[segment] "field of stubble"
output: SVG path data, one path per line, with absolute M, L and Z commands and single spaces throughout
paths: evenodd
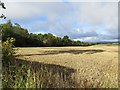
M 112 46 L 98 45 L 94 45 L 96 46 L 82 47 L 37 47 L 23 48 L 19 48 L 17 52 L 18 58 L 27 60 L 34 61 L 47 64 L 51 64 L 63 66 L 75 69 L 77 71 L 73 74 L 75 75 L 74 79 L 77 83 L 79 87 L 79 84 L 82 88 L 82 84 L 88 84 L 85 86 L 98 87 L 102 87 L 100 88 L 108 87 L 117 88 L 118 86 L 118 46 Z

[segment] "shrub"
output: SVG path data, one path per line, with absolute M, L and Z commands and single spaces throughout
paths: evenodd
M 15 57 L 14 59 L 15 49 L 13 49 L 14 45 L 13 45 L 15 41 L 15 39 L 13 38 L 9 38 L 4 42 L 2 44 L 2 53 L 3 57 L 2 55 L 2 61 L 3 65 L 7 65 L 8 66 L 10 64 L 14 63 Z
M 13 44 L 15 41 L 15 39 L 13 38 L 9 38 L 4 42 L 2 44 L 2 86 L 5 87 L 10 84 L 8 83 L 13 81 L 11 81 L 12 79 L 11 78 L 11 74 L 13 74 L 13 73 L 15 70 L 14 71 L 15 67 L 13 66 L 15 63 L 15 56 L 14 58 L 15 50 L 12 48 L 14 47 Z

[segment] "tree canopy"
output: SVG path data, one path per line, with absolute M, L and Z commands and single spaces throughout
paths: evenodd
M 29 33 L 27 29 L 22 28 L 18 23 L 16 23 L 13 25 L 9 19 L 7 22 L 8 23 L 2 24 L 1 23 L 2 29 L 2 40 L 3 42 L 7 40 L 7 38 L 11 37 L 15 38 L 15 44 L 13 45 L 20 47 L 26 47 L 30 46 L 28 47 L 32 46 L 36 47 L 45 46 L 86 46 L 93 45 L 93 43 L 88 43 L 77 41 L 71 40 L 67 35 L 62 38 L 63 37 L 54 36 L 54 35 L 50 33 L 44 34 L 37 34 Z

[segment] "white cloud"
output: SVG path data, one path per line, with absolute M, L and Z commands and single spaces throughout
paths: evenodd
M 80 3 L 80 12 L 77 12 L 79 15 L 78 21 L 80 21 L 84 23 L 94 24 L 92 25 L 96 26 L 94 25 L 99 26 L 100 26 L 104 28 L 109 28 L 109 29 L 113 28 L 111 29 L 115 28 L 116 29 L 117 22 L 118 16 L 118 4 L 116 3 Z
M 83 31 L 79 28 L 76 29 L 77 33 L 79 33 Z
M 48 2 L 49 3 L 38 2 L 40 3 L 32 2 L 24 2 L 20 3 L 16 2 L 13 3 L 13 2 L 6 3 L 7 9 L 3 11 L 9 20 L 10 19 L 16 21 L 16 20 L 24 23 L 25 22 L 29 24 L 28 25 L 26 24 L 30 29 L 31 32 L 48 32 L 61 36 L 68 35 L 73 39 L 78 39 L 83 38 L 83 40 L 92 40 L 103 39 L 107 37 L 111 38 L 109 39 L 115 38 L 118 32 L 117 27 L 118 29 L 118 3 L 116 2 L 106 2 L 102 3 L 94 2 L 82 2 L 76 3 L 71 0 L 69 1 L 72 3 L 60 3 L 59 1 L 57 2 L 52 2 L 54 3 Z M 47 21 L 45 22 L 40 21 L 38 17 L 40 16 L 45 16 L 47 17 Z M 32 24 L 30 24 L 28 23 L 32 22 Z M 106 33 L 106 34 L 103 33 L 107 32 Z
M 1 1 L 8 2 L 118 2 L 120 0 L 3 0 Z

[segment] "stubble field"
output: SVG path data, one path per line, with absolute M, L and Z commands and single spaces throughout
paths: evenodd
M 73 79 L 75 80 L 77 86 L 84 87 L 84 86 L 91 87 L 98 87 L 102 88 L 106 87 L 113 88 L 117 88 L 118 86 L 118 46 L 114 46 L 98 45 L 94 45 L 96 46 L 82 47 L 38 47 L 18 48 L 17 54 L 17 58 L 22 59 L 29 61 L 32 61 L 40 63 L 55 65 L 63 66 L 65 67 L 74 69 L 76 71 L 71 75 L 75 75 Z M 54 69 L 56 69 L 55 67 Z

